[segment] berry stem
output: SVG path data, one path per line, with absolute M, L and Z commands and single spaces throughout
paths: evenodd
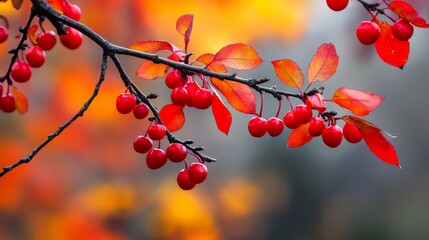
M 280 113 L 282 105 L 282 99 L 278 99 L 278 107 L 275 117 L 278 117 Z
M 261 101 L 260 110 L 258 116 L 261 117 L 262 117 L 263 110 L 264 100 L 263 93 L 262 92 L 258 92 L 260 93 L 260 97 Z

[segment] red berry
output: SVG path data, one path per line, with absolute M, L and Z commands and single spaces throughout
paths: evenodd
M 188 169 L 188 175 L 190 180 L 196 184 L 201 183 L 207 178 L 208 172 L 207 168 L 204 164 L 200 163 L 192 163 Z
M 6 41 L 8 38 L 9 32 L 8 34 L 8 29 L 2 26 L 0 26 L 0 44 Z
M 63 10 L 63 14 L 68 17 L 76 21 L 79 21 L 81 16 L 81 10 L 79 6 L 74 4 L 70 4 L 68 1 L 64 1 Z
M 326 127 L 322 132 L 322 139 L 324 143 L 328 146 L 332 148 L 338 147 L 340 144 L 342 140 L 343 135 L 341 127 L 340 127 L 337 125 L 333 125 Z
M 137 137 L 136 137 L 134 141 L 133 146 L 134 150 L 139 153 L 146 153 L 151 149 L 152 149 L 153 144 L 152 140 L 145 136 L 141 136 L 141 135 Z
M 165 165 L 167 161 L 167 157 L 165 153 L 162 149 L 154 148 L 153 148 L 147 153 L 146 158 L 146 163 L 149 169 L 158 169 Z
M 393 24 L 392 28 L 392 32 L 395 38 L 396 38 L 401 41 L 405 41 L 409 40 L 412 36 L 413 34 L 414 28 L 408 21 L 404 19 L 401 19 L 399 20 Z
M 326 0 L 326 2 L 329 8 L 334 11 L 340 11 L 346 8 L 349 2 L 349 0 Z
M 343 133 L 344 137 L 348 142 L 353 143 L 357 143 L 361 141 L 363 137 L 361 132 L 360 132 L 359 128 L 352 124 L 348 123 L 346 123 L 343 128 Z
M 251 136 L 256 137 L 260 137 L 264 136 L 267 131 L 267 120 L 261 117 L 260 117 L 254 116 L 256 117 L 251 118 L 248 123 L 248 130 Z
M 310 122 L 309 126 L 308 131 L 311 136 L 320 136 L 325 128 L 325 124 L 323 118 L 319 117 L 313 117 L 310 121 Z
M 10 94 L 8 94 L 0 97 L 0 109 L 5 112 L 8 113 L 15 111 L 16 107 L 14 96 Z
M 284 116 L 283 121 L 287 128 L 288 127 L 290 129 L 294 129 L 300 126 L 300 124 L 294 117 L 294 110 L 289 110 Z
M 194 107 L 198 109 L 206 109 L 210 107 L 213 101 L 213 95 L 209 89 L 202 88 L 196 90 L 193 96 L 193 99 Z
M 166 154 L 168 159 L 173 162 L 180 162 L 186 159 L 187 154 L 187 150 L 186 147 L 181 144 L 177 143 L 171 143 L 166 149 Z
M 149 137 L 153 140 L 161 140 L 166 134 L 166 129 L 164 125 L 160 124 L 155 124 L 150 126 L 147 133 L 148 133 Z
M 0 96 L 2 96 L 3 92 L 3 87 L 0 83 Z
M 36 68 L 40 67 L 44 64 L 45 60 L 45 53 L 39 46 L 35 46 L 27 49 L 26 54 L 25 56 L 28 63 L 31 67 Z
M 26 82 L 30 79 L 32 72 L 31 68 L 29 64 L 23 61 L 18 60 L 12 65 L 11 74 L 12 78 L 17 82 Z
M 358 39 L 361 43 L 365 45 L 369 45 L 373 44 L 379 39 L 380 33 L 380 27 L 374 22 L 366 21 L 362 21 L 358 26 L 356 30 L 356 35 Z
M 175 69 L 168 74 L 167 75 L 165 79 L 165 83 L 168 88 L 173 89 L 177 87 L 181 87 L 183 86 L 182 75 L 181 71 L 176 69 Z
M 117 97 L 116 104 L 116 108 L 119 113 L 126 114 L 130 113 L 135 108 L 136 104 L 136 100 L 137 100 L 135 95 L 130 93 L 122 93 Z
M 196 184 L 189 179 L 188 170 L 186 169 L 182 169 L 178 174 L 177 178 L 177 182 L 180 188 L 184 190 L 189 190 L 195 187 Z
M 142 103 L 139 104 L 134 106 L 136 107 L 133 108 L 133 114 L 136 119 L 143 119 L 147 117 L 149 113 L 149 110 L 146 104 Z
M 67 34 L 64 34 L 60 36 L 60 40 L 61 42 L 65 47 L 74 50 L 72 49 L 77 49 L 82 44 L 83 38 L 82 33 L 73 28 L 69 27 L 67 29 Z
M 195 105 L 193 97 L 196 91 L 197 90 L 201 88 L 194 82 L 190 82 L 192 83 L 188 83 L 185 87 L 188 93 L 188 99 L 186 105 L 190 107 L 193 107 Z
M 302 104 L 303 105 L 297 105 L 294 110 L 294 114 L 293 115 L 295 119 L 298 123 L 303 124 L 307 123 L 311 120 L 312 116 L 312 109 L 310 106 Z
M 172 90 L 170 97 L 171 100 L 174 105 L 183 106 L 187 103 L 189 98 L 187 89 L 184 87 L 177 87 Z
M 272 117 L 268 119 L 267 124 L 267 131 L 270 136 L 275 137 L 280 135 L 284 129 L 284 124 L 282 120 L 276 117 Z
M 56 39 L 56 35 L 54 31 L 45 31 L 47 32 L 43 32 L 38 35 L 36 40 L 39 47 L 44 50 L 46 51 L 52 49 L 55 45 L 57 40 Z

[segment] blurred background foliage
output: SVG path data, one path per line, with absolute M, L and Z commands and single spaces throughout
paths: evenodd
M 0 239 L 35 239 L 52 240 L 85 239 L 157 239 L 161 240 L 266 239 L 427 239 L 429 235 L 429 171 L 427 142 L 429 113 L 426 102 L 429 70 L 428 32 L 417 28 L 411 42 L 410 61 L 403 71 L 388 66 L 379 60 L 372 47 L 361 46 L 355 38 L 354 30 L 359 21 L 371 18 L 355 0 L 345 11 L 337 13 L 330 11 L 322 0 L 273 0 L 265 1 L 247 0 L 171 1 L 138 0 L 120 1 L 109 0 L 75 1 L 83 12 L 81 21 L 115 44 L 127 46 L 140 40 L 166 40 L 182 47 L 182 38 L 175 30 L 175 19 L 186 13 L 196 14 L 189 50 L 197 55 L 207 52 L 213 52 L 230 43 L 243 42 L 252 44 L 266 62 L 258 70 L 239 73 L 243 76 L 276 78 L 269 61 L 284 58 L 294 59 L 304 70 L 320 43 L 333 42 L 341 59 L 337 74 L 325 84 L 327 98 L 339 87 L 343 86 L 376 93 L 387 97 L 382 106 L 366 119 L 400 138 L 391 140 L 397 150 L 402 166 L 400 170 L 381 162 L 361 143 L 357 145 L 343 143 L 338 149 L 327 149 L 319 138 L 301 149 L 286 149 L 285 144 L 289 131 L 276 138 L 253 139 L 247 132 L 246 124 L 250 116 L 233 113 L 233 124 L 229 137 L 217 131 L 210 111 L 186 110 L 187 124 L 176 136 L 192 140 L 206 148 L 206 153 L 220 161 L 209 165 L 209 179 L 191 191 L 182 191 L 177 187 L 175 178 L 182 165 L 170 163 L 161 170 L 151 171 L 145 167 L 144 156 L 133 152 L 132 139 L 146 131 L 149 123 L 116 113 L 115 105 L 116 96 L 125 90 L 114 67 L 110 63 L 106 81 L 102 86 L 100 94 L 86 114 L 44 149 L 30 164 L 20 167 L 0 179 Z M 2 114 L 0 118 L 0 165 L 7 165 L 23 157 L 74 114 L 89 96 L 98 78 L 101 50 L 87 39 L 81 48 L 72 52 L 59 45 L 47 53 L 47 63 L 42 68 L 34 70 L 30 82 L 17 86 L 30 98 L 30 110 L 26 115 Z M 18 33 L 17 28 L 25 23 L 30 1 L 25 1 L 22 11 L 17 12 L 10 7 L 10 3 L 0 3 L 0 12 L 10 19 L 12 36 Z M 154 103 L 160 107 L 168 101 L 169 93 L 162 80 L 147 81 L 133 77 L 146 93 L 155 92 L 161 95 Z M 3 75 L 9 62 L 8 52 L 17 42 L 11 37 L 7 43 L 0 45 L 0 70 Z M 132 76 L 141 61 L 121 56 L 125 67 Z M 264 114 L 267 118 L 275 114 L 277 103 L 267 95 Z M 425 18 L 429 19 L 429 8 L 425 1 L 411 1 Z M 285 86 L 274 80 L 270 83 L 288 91 Z

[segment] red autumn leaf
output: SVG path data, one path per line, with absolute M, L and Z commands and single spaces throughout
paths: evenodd
M 180 130 L 183 126 L 185 122 L 185 116 L 183 111 L 184 107 L 185 106 L 179 106 L 171 104 L 168 104 L 163 107 L 160 112 L 160 116 L 162 121 L 170 132 L 174 132 Z
M 240 112 L 250 114 L 256 114 L 256 98 L 251 88 L 244 84 L 231 81 L 227 80 L 220 80 L 215 78 L 211 78 L 211 81 L 214 87 L 219 90 L 233 108 Z
M 213 97 L 212 110 L 215 120 L 217 126 L 220 131 L 227 135 L 228 135 L 230 127 L 232 123 L 232 116 L 230 112 L 226 107 L 225 105 L 216 92 L 214 92 Z
M 308 132 L 309 123 L 301 125 L 299 127 L 294 129 L 289 136 L 287 143 L 287 147 L 290 148 L 297 148 L 303 146 L 311 141 L 313 138 Z
M 14 86 L 12 89 L 15 100 L 15 103 L 17 111 L 21 114 L 23 114 L 27 112 L 28 110 L 28 101 L 25 95 L 16 88 Z
M 256 51 L 253 47 L 247 44 L 239 43 L 235 43 L 237 44 L 232 44 L 224 47 L 216 53 L 214 57 L 213 62 L 219 62 L 229 67 L 240 70 L 246 70 L 254 68 L 260 65 L 263 61 L 259 56 Z
M 163 41 L 140 41 L 130 46 L 130 50 L 131 49 L 138 51 L 149 53 L 154 53 L 162 50 L 173 51 L 173 47 L 170 43 Z
M 148 80 L 153 80 L 159 77 L 163 77 L 168 69 L 169 69 L 169 66 L 162 64 L 158 64 L 154 63 L 151 61 L 144 61 L 140 66 L 136 73 L 137 76 L 140 77 L 144 78 Z
M 388 64 L 402 69 L 407 62 L 410 50 L 410 45 L 409 41 L 401 41 L 395 38 L 392 32 L 392 27 L 388 23 L 384 22 L 377 22 L 380 26 L 381 32 L 380 36 L 378 40 L 375 44 L 376 51 L 381 59 Z
M 309 96 L 307 96 L 307 104 L 308 104 L 313 108 L 320 112 L 320 113 L 325 111 L 327 108 L 326 103 L 324 97 L 320 94 L 319 93 Z
M 340 88 L 335 91 L 333 98 L 330 101 L 337 103 L 340 106 L 349 110 L 353 113 L 359 116 L 366 116 L 372 111 L 380 105 L 384 98 L 384 97 L 376 95 L 372 93 L 368 92 L 362 92 L 362 91 L 345 88 Z
M 20 9 L 23 2 L 23 0 L 12 0 L 13 7 L 17 10 L 18 10 Z
M 308 75 L 309 83 L 316 81 L 326 81 L 336 72 L 339 60 L 336 50 L 334 45 L 330 43 L 323 43 L 318 49 L 316 53 L 313 57 L 309 65 L 308 70 Z
M 227 67 L 226 69 L 225 65 L 220 62 L 213 62 L 214 56 L 215 56 L 214 54 L 206 53 L 207 54 L 202 54 L 202 55 L 198 57 L 196 61 L 199 62 L 204 63 L 208 69 L 209 70 L 217 72 L 223 72 L 223 73 L 227 72 Z
M 37 35 L 36 33 L 38 29 L 38 25 L 34 24 L 36 25 L 32 25 L 28 30 L 28 35 L 30 40 L 33 44 L 37 43 L 36 38 L 37 40 Z
M 359 128 L 368 147 L 376 156 L 387 163 L 394 165 L 400 168 L 399 161 L 395 149 L 391 143 L 384 137 L 380 129 L 371 123 L 367 121 L 357 117 L 351 116 L 344 116 L 343 119 L 346 122 L 354 125 Z
M 275 60 L 271 62 L 274 67 L 275 72 L 279 79 L 286 84 L 292 87 L 295 87 L 300 88 L 303 86 L 304 82 L 304 76 L 298 64 L 291 60 L 287 59 L 282 59 L 284 60 Z
M 429 28 L 429 25 L 424 18 L 421 17 L 418 12 L 414 9 L 412 5 L 404 1 L 393 1 L 393 2 L 389 4 L 389 9 L 393 11 L 395 13 L 400 17 L 404 19 L 405 19 L 413 24 L 418 27 L 425 28 Z
M 180 17 L 179 18 L 176 23 L 176 30 L 186 38 L 184 38 L 185 44 L 185 51 L 187 51 L 188 44 L 190 40 L 190 36 L 192 31 L 193 23 L 193 14 L 188 14 Z

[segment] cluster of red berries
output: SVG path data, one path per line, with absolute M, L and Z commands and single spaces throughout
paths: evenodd
M 146 154 L 146 164 L 149 169 L 158 169 L 164 166 L 167 162 L 169 160 L 174 163 L 185 162 L 185 168 L 178 173 L 177 180 L 178 186 L 184 190 L 190 190 L 197 184 L 202 183 L 207 177 L 207 167 L 200 161 L 197 163 L 193 163 L 188 167 L 185 160 L 188 154 L 187 148 L 183 145 L 179 143 L 170 143 L 165 150 L 165 151 L 160 148 L 160 143 L 157 148 L 153 146 L 153 141 L 160 141 L 165 138 L 167 131 L 165 126 L 156 122 L 156 120 L 153 120 L 145 135 L 140 135 L 135 138 L 133 145 L 134 150 L 138 153 Z M 146 104 L 142 103 L 137 104 L 137 97 L 131 93 L 122 93 L 117 97 L 116 104 L 116 108 L 119 113 L 126 114 L 133 112 L 133 115 L 138 119 L 143 119 L 147 117 L 149 113 L 149 109 Z

